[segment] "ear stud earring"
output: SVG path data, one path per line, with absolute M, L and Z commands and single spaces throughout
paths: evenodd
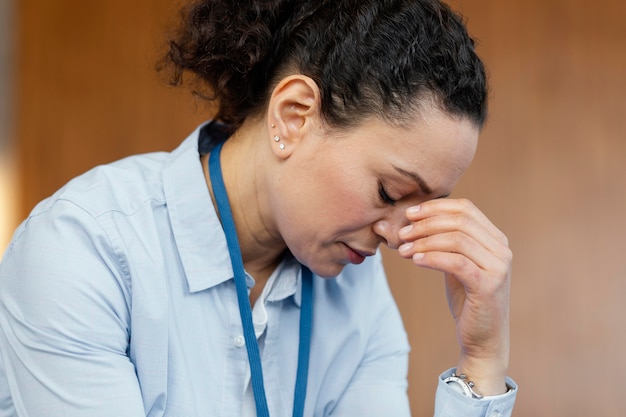
M 273 137 L 275 138 L 273 138 L 275 142 L 279 142 L 281 140 L 279 136 L 277 135 L 275 136 Z M 285 148 L 285 144 L 281 143 L 280 145 L 279 143 L 279 148 L 282 150 L 286 149 Z

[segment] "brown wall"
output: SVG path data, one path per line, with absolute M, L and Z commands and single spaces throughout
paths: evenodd
M 472 198 L 508 235 L 515 255 L 512 306 L 512 360 L 510 373 L 521 386 L 514 417 L 559 416 L 623 416 L 621 397 L 626 370 L 625 347 L 626 241 L 626 55 L 626 4 L 619 0 L 456 0 L 451 4 L 466 16 L 472 33 L 480 39 L 479 50 L 490 70 L 492 91 L 491 118 L 483 134 L 477 158 L 454 195 Z M 18 110 L 17 135 L 22 186 L 22 217 L 37 202 L 72 177 L 89 168 L 132 153 L 173 148 L 207 114 L 183 92 L 163 87 L 153 70 L 162 34 L 176 7 L 166 0 L 108 0 L 103 2 L 19 0 Z M 431 271 L 421 271 L 385 251 L 391 284 L 402 310 L 413 346 L 409 390 L 415 416 L 431 416 L 436 374 L 455 363 L 457 353 L 452 322 L 448 314 L 440 275 Z
M 623 416 L 621 374 L 626 373 L 626 307 L 622 301 L 626 293 L 626 30 L 626 2 L 606 0 L 595 2 L 563 0 L 464 0 L 453 3 L 469 18 L 469 28 L 481 40 L 479 49 L 490 70 L 492 90 L 492 116 L 482 136 L 477 158 L 454 194 L 470 197 L 508 234 L 515 255 L 512 294 L 512 359 L 510 373 L 521 386 L 515 415 L 519 417 L 554 416 Z M 389 262 L 392 280 L 411 333 L 414 348 L 411 375 L 411 397 L 428 402 L 422 375 L 455 360 L 455 348 L 439 350 L 441 344 L 452 343 L 451 321 L 442 318 L 445 310 L 443 291 L 438 277 L 425 279 L 405 266 L 397 267 Z M 428 415 L 429 407 L 414 403 L 415 415 Z M 446 330 L 429 335 L 420 329 L 425 325 Z M 408 273 L 416 283 L 401 277 Z M 426 305 L 438 311 L 432 315 Z
M 176 17 L 177 7 L 169 0 L 117 0 L 95 1 L 61 0 L 18 0 L 19 33 L 18 78 L 19 87 L 17 131 L 24 184 L 23 206 L 26 210 L 74 176 L 94 166 L 137 152 L 171 149 L 204 117 L 185 91 L 166 88 L 154 69 L 170 16 Z

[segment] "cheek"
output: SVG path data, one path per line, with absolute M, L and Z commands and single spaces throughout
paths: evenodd
M 342 218 L 346 227 L 362 227 L 374 221 L 373 220 L 374 209 L 371 204 L 371 198 L 364 198 L 362 194 L 356 193 L 343 193 L 339 198 L 341 206 L 337 211 L 338 215 Z
M 331 179 L 324 179 L 320 178 L 314 183 L 309 184 L 295 195 L 289 196 L 290 200 L 283 208 L 284 221 L 278 219 L 285 238 L 297 231 L 300 235 L 316 241 L 331 241 L 339 235 L 363 228 L 373 221 L 374 208 L 372 202 L 371 193 L 365 192 L 362 187 L 347 178 L 341 178 L 336 176 Z
M 340 189 L 333 193 L 332 198 L 328 200 L 328 204 L 331 208 L 325 221 L 332 225 L 333 231 L 336 235 L 344 235 L 361 230 L 369 226 L 375 221 L 376 209 L 373 204 L 373 198 L 370 193 L 363 190 L 363 187 L 349 186 Z
M 286 172 L 276 183 L 271 203 L 280 233 L 285 240 L 290 240 L 297 233 L 304 238 L 315 240 L 331 240 L 337 235 L 362 228 L 374 221 L 376 199 L 376 185 L 366 184 L 357 166 L 347 165 L 345 160 L 340 162 L 329 157 L 312 164 L 302 163 L 293 170 Z

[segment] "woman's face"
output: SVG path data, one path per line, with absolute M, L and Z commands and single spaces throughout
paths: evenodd
M 320 276 L 329 277 L 336 276 L 348 263 L 360 263 L 368 256 L 373 255 L 381 243 L 396 249 L 400 244 L 398 230 L 409 223 L 404 214 L 408 207 L 430 199 L 443 197 L 449 194 L 474 157 L 478 138 L 478 128 L 468 120 L 451 117 L 440 111 L 432 108 L 418 114 L 404 127 L 395 126 L 378 119 L 370 119 L 358 127 L 339 134 L 329 133 L 320 129 L 295 145 L 290 156 L 284 161 L 272 187 L 270 204 L 278 232 L 296 258 Z

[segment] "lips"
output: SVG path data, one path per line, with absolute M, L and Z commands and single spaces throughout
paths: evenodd
M 359 264 L 364 261 L 366 257 L 373 256 L 375 253 L 375 251 L 361 250 L 353 248 L 347 244 L 348 254 L 348 258 L 351 264 Z

